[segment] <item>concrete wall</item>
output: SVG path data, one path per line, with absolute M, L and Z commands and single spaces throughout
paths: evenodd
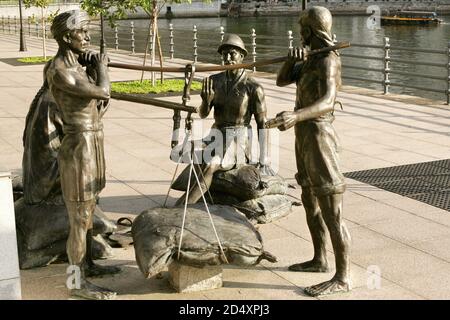
M 21 290 L 19 266 L 15 222 L 13 199 L 11 179 L 9 173 L 4 173 L 0 172 L 0 300 L 15 299 L 21 299 Z
M 165 18 L 168 10 L 167 8 L 170 7 L 173 14 L 173 17 L 177 18 L 194 17 L 216 17 L 219 15 L 220 7 L 222 0 L 211 0 L 211 3 L 205 3 L 200 0 L 193 0 L 191 4 L 185 3 L 179 3 L 166 4 L 162 10 L 161 9 L 160 18 Z M 142 10 L 138 9 L 136 13 L 132 13 L 128 14 L 128 18 L 148 18 L 147 14 Z
M 312 0 L 308 2 L 307 7 L 320 5 L 329 8 L 333 14 L 365 14 L 369 6 L 376 5 L 383 11 L 401 9 L 435 11 L 439 13 L 450 13 L 450 1 L 438 0 L 374 0 Z M 227 15 L 229 10 L 230 15 L 246 16 L 255 15 L 279 15 L 283 14 L 288 15 L 297 15 L 301 10 L 301 1 L 288 1 L 273 0 L 266 2 L 259 2 L 255 1 L 249 2 L 235 2 L 230 9 L 222 9 L 220 14 Z

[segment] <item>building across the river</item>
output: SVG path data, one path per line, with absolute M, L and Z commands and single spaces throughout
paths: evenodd
M 260 1 L 246 0 L 212 0 L 208 4 L 202 0 L 192 0 L 192 3 L 167 3 L 165 7 L 161 10 L 160 18 L 210 17 L 224 16 L 297 15 L 301 10 L 301 0 L 264 0 Z M 432 11 L 442 14 L 450 13 L 450 0 L 307 0 L 307 6 L 311 6 L 318 5 L 328 7 L 333 14 L 368 14 L 373 12 L 368 8 L 375 5 L 379 7 L 382 13 L 389 11 L 403 10 Z M 59 12 L 79 7 L 79 2 L 75 1 L 55 1 L 47 10 L 48 14 L 52 13 L 59 9 Z M 18 4 L 3 5 L 0 1 L 0 9 L 3 16 L 19 17 L 19 13 Z M 137 12 L 129 13 L 127 18 L 148 18 L 148 16 L 142 9 L 138 9 Z M 40 16 L 40 11 L 36 8 L 32 7 L 23 11 L 25 17 L 33 15 Z
M 334 14 L 368 14 L 372 12 L 371 6 L 377 5 L 381 12 L 394 11 L 401 9 L 404 10 L 431 10 L 440 13 L 450 13 L 450 0 L 307 0 L 307 6 L 313 6 L 318 5 L 326 7 Z M 220 15 L 225 16 L 250 16 L 269 15 L 288 14 L 297 15 L 301 10 L 302 5 L 301 1 L 281 0 L 254 1 L 244 0 L 226 0 L 221 6 Z

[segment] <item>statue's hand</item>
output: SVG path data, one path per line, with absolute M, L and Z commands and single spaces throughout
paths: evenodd
M 306 61 L 307 57 L 306 50 L 305 48 L 295 47 L 290 49 L 289 48 L 288 56 L 288 60 L 292 62 L 303 61 L 301 62 Z
M 105 54 L 96 53 L 92 58 L 93 64 L 96 68 L 106 67 L 108 65 L 109 61 L 109 57 Z
M 86 51 L 79 56 L 78 61 L 82 66 L 85 66 L 92 65 L 93 61 L 92 60 L 94 55 L 96 55 L 97 54 L 93 51 Z
M 211 78 L 207 77 L 203 79 L 203 83 L 201 93 L 201 97 L 204 103 L 205 103 L 209 106 L 210 106 L 214 98 L 215 93 L 214 92 L 213 85 L 213 81 Z
M 284 131 L 287 130 L 295 125 L 297 121 L 297 116 L 295 112 L 289 111 L 285 111 L 278 114 L 277 114 L 276 118 L 268 121 L 273 121 L 277 126 L 280 131 Z

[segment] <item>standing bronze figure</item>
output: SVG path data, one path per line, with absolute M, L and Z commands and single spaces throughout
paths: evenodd
M 51 31 L 59 46 L 58 52 L 49 65 L 46 75 L 49 87 L 59 110 L 63 125 L 64 138 L 62 140 L 58 155 L 58 160 L 63 197 L 68 212 L 70 224 L 70 230 L 67 246 L 67 253 L 70 265 L 78 266 L 81 271 L 81 286 L 71 290 L 72 295 L 90 299 L 112 299 L 116 294 L 108 289 L 98 287 L 84 279 L 88 275 L 96 275 L 116 273 L 121 269 L 114 267 L 104 267 L 90 263 L 93 214 L 96 204 L 96 198 L 105 185 L 105 166 L 102 124 L 101 119 L 107 109 L 107 103 L 110 97 L 110 82 L 107 69 L 108 57 L 102 54 L 96 54 L 86 51 L 90 41 L 87 26 L 89 19 L 88 15 L 82 11 L 75 10 L 62 13 L 55 17 L 51 27 Z
M 202 119 L 206 118 L 214 107 L 215 122 L 212 128 L 218 130 L 222 140 L 218 142 L 222 147 L 219 153 L 212 153 L 210 159 L 205 159 L 202 169 L 205 185 L 201 188 L 195 182 L 189 193 L 188 204 L 196 203 L 211 185 L 214 173 L 220 170 L 225 171 L 233 169 L 237 165 L 243 165 L 249 162 L 251 153 L 249 132 L 251 129 L 250 122 L 253 115 L 257 124 L 260 146 L 259 168 L 262 173 L 273 174 L 268 164 L 267 147 L 267 138 L 265 126 L 266 114 L 265 96 L 262 86 L 255 81 L 244 69 L 233 69 L 216 74 L 204 79 L 201 94 L 202 102 L 199 108 L 199 114 Z M 222 55 L 225 65 L 241 64 L 248 53 L 241 38 L 234 34 L 227 34 L 217 51 Z M 186 194 L 178 200 L 177 204 L 184 203 Z
M 290 50 L 288 59 L 278 73 L 277 86 L 285 86 L 295 82 L 297 86 L 295 111 L 286 111 L 278 114 L 276 118 L 268 122 L 268 126 L 276 125 L 283 131 L 295 126 L 296 141 L 295 146 L 297 169 L 296 179 L 302 188 L 302 199 L 314 248 L 313 260 L 289 266 L 289 270 L 304 272 L 325 272 L 329 271 L 326 255 L 326 227 L 330 234 L 336 261 L 336 273 L 332 279 L 323 283 L 306 288 L 305 293 L 315 296 L 350 290 L 349 255 L 350 235 L 342 219 L 343 197 L 345 182 L 338 163 L 338 137 L 332 125 L 334 107 L 337 91 L 341 84 L 341 63 L 338 53 L 334 51 L 315 55 L 305 60 L 305 49 L 297 48 Z M 299 20 L 303 45 L 313 50 L 333 45 L 331 29 L 332 17 L 327 8 L 316 6 L 302 12 Z

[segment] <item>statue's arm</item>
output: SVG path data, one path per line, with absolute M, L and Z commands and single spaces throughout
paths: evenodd
M 317 70 L 319 78 L 319 84 L 321 88 L 325 88 L 325 94 L 313 104 L 305 108 L 300 109 L 296 111 L 297 122 L 313 119 L 315 119 L 333 110 L 334 106 L 335 99 L 337 94 L 337 82 L 338 70 L 339 66 L 335 60 L 330 58 L 321 60 Z
M 52 82 L 53 85 L 62 91 L 81 97 L 104 100 L 108 100 L 110 97 L 110 82 L 106 67 L 99 67 L 97 71 L 97 80 L 95 84 L 91 83 L 84 77 L 76 72 L 72 72 L 61 68 L 56 68 L 53 73 Z
M 334 59 L 326 58 L 328 59 L 323 59 L 316 64 L 314 74 L 310 74 L 309 76 L 317 76 L 319 84 L 317 84 L 323 93 L 321 97 L 309 106 L 293 111 L 286 111 L 279 113 L 275 119 L 269 120 L 265 125 L 269 127 L 277 126 L 282 131 L 287 130 L 295 125 L 296 123 L 307 120 L 315 119 L 333 110 L 335 100 L 337 92 L 336 87 L 339 79 L 337 79 L 339 72 L 340 65 Z M 306 91 L 301 93 L 304 95 L 311 94 Z
M 302 63 L 300 63 L 296 64 L 295 60 L 291 59 L 287 59 L 280 69 L 277 75 L 276 84 L 276 85 L 281 87 L 286 86 L 295 82 L 296 82 L 297 79 L 299 75 L 301 67 L 302 67 Z
M 254 117 L 257 124 L 259 145 L 259 162 L 261 166 L 270 165 L 269 161 L 270 163 L 268 152 L 268 130 L 264 128 L 267 120 L 267 110 L 265 100 L 265 95 L 262 86 L 257 85 L 254 91 L 253 98 L 253 103 Z

